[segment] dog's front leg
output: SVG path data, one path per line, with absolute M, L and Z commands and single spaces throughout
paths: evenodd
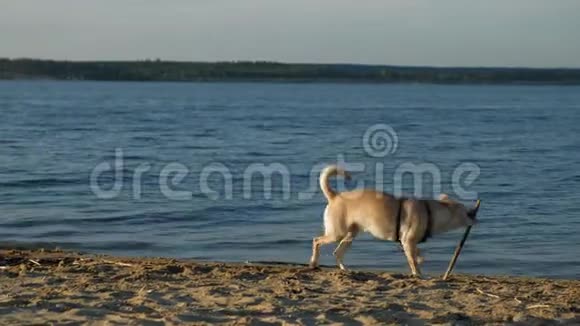
M 411 270 L 413 276 L 418 277 L 422 276 L 417 263 L 418 248 L 416 243 L 406 242 L 403 245 L 404 252 Z

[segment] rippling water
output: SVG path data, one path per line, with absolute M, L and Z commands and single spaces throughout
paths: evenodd
M 462 163 L 477 163 L 481 175 L 466 189 L 478 192 L 483 201 L 479 216 L 482 222 L 474 228 L 456 270 L 471 273 L 533 275 L 573 278 L 580 277 L 580 88 L 543 86 L 476 86 L 220 83 L 111 83 L 38 81 L 34 82 L 0 82 L 0 242 L 37 246 L 56 246 L 93 252 L 127 255 L 169 256 L 228 261 L 265 260 L 306 262 L 310 254 L 311 238 L 320 233 L 325 202 L 317 187 L 314 196 L 298 196 L 311 193 L 311 169 L 344 157 L 347 163 L 364 163 L 366 170 L 355 174 L 355 180 L 374 181 L 377 163 L 384 164 L 384 190 L 393 191 L 393 172 L 404 163 L 432 163 L 440 169 L 442 190 L 454 196 L 451 174 Z M 395 244 L 363 236 L 356 239 L 345 260 L 350 267 L 407 271 L 405 259 Z M 259 178 L 253 179 L 249 200 L 244 195 L 244 172 L 255 163 L 281 163 L 290 173 L 290 199 L 286 199 L 282 178 L 274 178 L 272 198 L 265 198 Z M 398 146 L 394 154 L 379 159 L 366 154 L 361 141 L 366 129 L 379 123 L 389 124 L 398 134 Z M 462 230 L 434 238 L 422 246 L 426 259 L 424 271 L 435 274 L 443 272 Z M 216 201 L 200 185 L 202 170 L 220 165 L 230 171 L 232 179 L 231 199 L 223 198 L 228 192 L 221 188 Z M 95 167 L 114 163 L 116 150 L 123 151 L 122 176 L 107 171 L 95 179 L 105 190 L 120 182 L 119 194 L 110 199 L 99 199 L 89 185 Z M 169 185 L 169 190 L 186 192 L 167 197 L 159 186 L 161 171 L 171 163 L 181 163 L 189 172 L 181 181 Z M 208 177 L 208 186 L 214 190 L 224 183 L 216 172 Z M 324 249 L 322 263 L 333 264 L 330 246 Z M 413 181 L 404 179 L 404 191 L 412 191 Z M 144 169 L 141 181 L 135 182 L 135 172 Z

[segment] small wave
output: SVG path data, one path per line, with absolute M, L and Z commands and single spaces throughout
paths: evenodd
M 107 242 L 90 242 L 82 244 L 82 249 L 89 250 L 113 250 L 117 251 L 136 250 L 156 250 L 163 249 L 163 247 L 152 242 L 140 241 L 109 241 Z
M 292 141 L 289 139 L 285 139 L 287 140 L 280 140 L 270 141 L 270 144 L 275 145 L 287 145 L 291 143 Z
M 44 232 L 32 235 L 31 237 L 34 238 L 40 239 L 44 238 L 48 238 L 57 237 L 55 238 L 62 237 L 67 237 L 75 235 L 81 234 L 81 232 L 72 230 L 61 230 L 59 231 L 52 231 Z
M 155 137 L 149 136 L 135 136 L 130 138 L 132 139 L 130 140 L 138 141 L 149 142 L 153 142 L 159 140 Z
M 305 243 L 305 240 L 293 239 L 278 239 L 280 240 L 264 241 L 219 241 L 206 244 L 201 246 L 205 249 L 226 248 L 261 249 L 267 247 L 272 248 L 278 246 L 283 246 L 301 244 Z
M 66 220 L 57 222 L 53 221 L 55 220 L 33 219 L 24 219 L 26 220 L 21 220 L 8 222 L 0 223 L 0 227 L 7 228 L 24 228 L 44 226 L 51 225 L 55 225 L 62 224 L 64 221 L 66 224 Z
M 100 130 L 96 127 L 82 127 L 76 126 L 78 127 L 65 128 L 61 128 L 57 131 L 62 132 L 72 132 L 85 131 L 94 132 L 92 131 L 96 131 Z
M 251 151 L 246 154 L 250 157 L 269 157 L 276 156 L 268 153 L 267 153 Z
M 218 221 L 224 224 L 224 216 L 232 216 L 232 213 L 240 213 L 238 215 L 242 215 L 247 214 L 250 210 L 254 210 L 258 211 L 264 209 L 265 205 L 257 205 L 256 207 L 247 209 L 241 207 L 225 206 L 217 206 L 196 210 L 187 211 L 187 210 L 159 212 L 145 212 L 104 217 L 89 217 L 65 220 L 68 225 L 83 224 L 104 224 L 108 223 L 132 225 L 139 225 L 156 224 L 171 223 L 187 221 L 195 222 L 214 221 Z M 276 210 L 275 207 L 269 210 Z
M 206 129 L 202 131 L 198 132 L 193 135 L 195 137 L 205 138 L 206 137 L 215 137 L 218 133 L 218 129 L 214 129 L 210 128 L 211 129 Z
M 140 250 L 138 251 L 147 250 L 160 250 L 164 249 L 163 247 L 150 242 L 140 241 L 121 241 L 99 242 L 75 242 L 71 241 L 65 242 L 31 242 L 10 241 L 6 242 L 0 242 L 0 249 L 20 250 L 49 249 L 63 249 L 85 251 L 125 251 Z
M 575 182 L 580 181 L 580 175 L 574 175 L 572 176 L 566 176 L 559 179 L 558 182 Z
M 15 250 L 23 250 L 48 249 L 55 249 L 57 248 L 62 249 L 73 248 L 77 248 L 82 244 L 78 242 L 58 242 L 60 243 L 52 242 L 31 242 L 9 241 L 2 241 L 0 244 L 0 249 Z
M 55 186 L 59 186 L 75 184 L 80 184 L 85 181 L 81 179 L 70 179 L 48 178 L 38 178 L 40 179 L 16 180 L 17 181 L 0 182 L 0 187 L 11 188 L 26 188 L 42 186 L 48 186 L 46 187 Z
M 186 214 L 182 214 L 178 216 L 173 213 L 147 212 L 145 213 L 129 214 L 105 217 L 91 217 L 68 220 L 69 224 L 107 224 L 111 223 L 135 225 L 139 225 L 155 223 L 171 222 L 183 220 L 186 220 Z
M 306 131 L 292 130 L 294 131 L 287 132 L 288 135 L 297 136 L 312 136 L 316 134 L 317 133 Z
M 144 161 L 153 160 L 153 157 L 149 156 L 141 155 L 131 155 L 123 154 L 122 157 L 123 160 L 127 160 Z M 117 157 L 118 156 L 109 154 L 102 157 L 101 156 L 101 161 L 113 161 L 117 159 Z M 132 171 L 127 171 L 130 172 Z

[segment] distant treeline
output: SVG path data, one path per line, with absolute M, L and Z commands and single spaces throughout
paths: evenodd
M 306 82 L 325 81 L 348 82 L 405 83 L 486 84 L 510 84 L 514 83 L 531 84 L 580 84 L 580 69 L 543 69 L 521 68 L 453 68 L 339 64 L 290 64 L 271 62 L 181 62 L 155 60 L 133 61 L 62 61 L 27 59 L 0 59 L 0 79 L 48 79 L 71 80 L 126 81 L 287 81 Z

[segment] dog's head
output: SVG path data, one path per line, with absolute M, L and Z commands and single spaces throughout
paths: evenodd
M 469 208 L 464 205 L 463 204 L 451 199 L 445 194 L 441 194 L 439 197 L 439 202 L 445 206 L 449 211 L 449 229 L 459 228 L 460 227 L 471 226 L 477 224 L 476 214 L 479 207 L 479 200 L 475 207 Z

